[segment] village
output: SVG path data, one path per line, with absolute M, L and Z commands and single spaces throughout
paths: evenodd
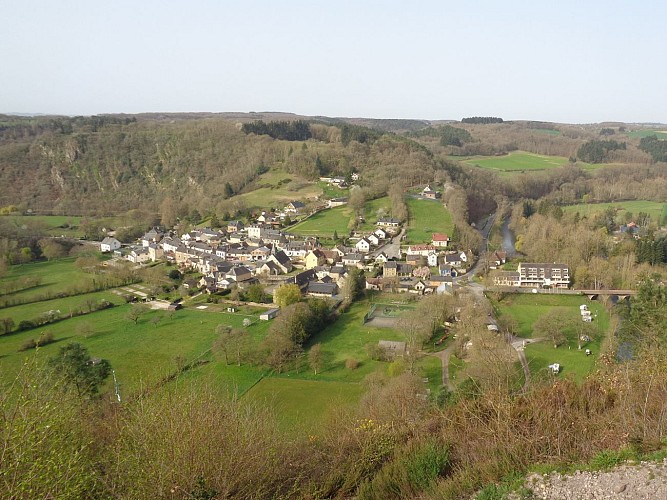
M 114 255 L 109 265 L 122 259 L 138 265 L 161 261 L 169 262 L 191 277 L 184 281 L 185 287 L 211 294 L 219 294 L 236 288 L 243 289 L 258 283 L 265 286 L 269 292 L 282 284 L 297 284 L 305 296 L 338 298 L 351 268 L 365 271 L 366 289 L 418 295 L 451 292 L 456 284 L 456 278 L 465 275 L 475 259 L 473 251 L 453 248 L 449 236 L 443 233 L 432 233 L 431 240 L 416 244 L 404 244 L 404 221 L 390 216 L 377 217 L 374 230 L 363 233 L 354 232 L 350 237 L 338 241 L 329 247 L 322 245 L 319 237 L 293 234 L 287 229 L 280 229 L 285 219 L 299 220 L 311 215 L 304 213 L 305 203 L 291 200 L 280 212 L 263 211 L 248 226 L 240 220 L 229 221 L 220 228 L 200 227 L 184 234 L 153 227 L 133 245 L 124 245 L 110 234 L 100 244 L 100 252 Z M 435 200 L 440 199 L 440 193 L 426 186 L 421 194 L 424 199 Z M 340 206 L 346 203 L 345 197 L 328 200 L 327 208 Z M 345 180 L 334 178 L 329 181 L 340 185 Z

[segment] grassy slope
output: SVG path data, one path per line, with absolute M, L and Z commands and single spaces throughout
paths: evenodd
M 0 283 L 14 280 L 25 277 L 37 277 L 42 280 L 39 286 L 12 294 L 11 297 L 19 299 L 28 299 L 39 296 L 47 292 L 52 293 L 56 293 L 65 291 L 76 285 L 80 284 L 91 283 L 95 278 L 95 276 L 80 270 L 73 265 L 75 258 L 68 258 L 53 261 L 33 262 L 33 263 L 10 266 L 9 272 L 5 278 L 0 279 Z
M 281 208 L 290 201 L 295 200 L 303 200 L 322 195 L 323 191 L 322 187 L 317 184 L 280 170 L 272 170 L 261 175 L 251 186 L 246 189 L 247 192 L 242 193 L 236 196 L 245 201 L 247 205 L 253 207 L 272 208 Z
M 316 433 L 330 412 L 342 407 L 353 407 L 358 401 L 363 391 L 363 386 L 357 383 L 335 382 L 329 382 L 281 378 L 264 378 L 247 392 L 244 397 L 260 402 L 269 404 L 279 416 L 279 421 L 285 430 L 301 434 L 310 433 Z
M 407 237 L 408 243 L 428 243 L 432 241 L 432 232 L 439 232 L 451 234 L 453 229 L 453 225 L 451 215 L 445 207 L 440 202 L 435 200 L 409 199 L 407 203 L 410 216 L 410 221 L 407 233 Z
M 349 232 L 348 225 L 353 214 L 353 210 L 349 206 L 346 205 L 321 211 L 302 222 L 290 228 L 289 232 L 301 235 L 310 235 L 331 238 L 335 230 L 341 238 Z M 382 210 L 385 214 L 389 212 L 390 203 L 387 197 L 367 201 L 364 206 L 364 212 L 365 222 L 359 225 L 358 230 L 368 232 L 375 230 L 375 224 L 378 218 L 378 211 Z
M 163 311 L 152 311 L 143 316 L 136 325 L 126 318 L 130 305 L 122 305 L 109 310 L 97 312 L 90 316 L 78 317 L 33 330 L 0 337 L 0 353 L 3 363 L 3 374 L 15 373 L 26 356 L 32 355 L 34 351 L 19 353 L 18 348 L 26 339 L 39 337 L 40 332 L 52 332 L 57 341 L 40 349 L 42 356 L 47 358 L 56 353 L 62 342 L 79 342 L 88 348 L 91 355 L 108 359 L 114 368 L 123 389 L 131 391 L 139 389 L 143 383 L 153 384 L 158 378 L 174 371 L 176 367 L 176 355 L 184 356 L 188 361 L 208 350 L 217 336 L 214 330 L 218 324 L 223 323 L 241 327 L 244 316 L 224 313 L 212 313 L 194 310 L 182 310 L 171 315 Z M 94 334 L 88 337 L 79 334 L 77 326 L 84 321 L 94 321 Z M 261 337 L 268 328 L 268 323 L 258 321 L 248 329 Z M 162 318 L 157 327 L 150 322 L 155 315 Z
M 603 203 L 595 203 L 571 205 L 563 207 L 565 211 L 574 212 L 578 212 L 583 216 L 588 216 L 594 213 L 602 212 L 608 208 L 613 207 L 617 208 L 617 216 L 622 216 L 627 210 L 636 216 L 641 212 L 645 212 L 649 214 L 652 221 L 656 222 L 660 220 L 664 203 L 651 201 L 639 200 L 628 201 Z

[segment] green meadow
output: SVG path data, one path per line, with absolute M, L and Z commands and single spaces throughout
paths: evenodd
M 583 348 L 591 349 L 592 355 L 587 357 L 583 351 L 578 351 L 577 335 L 564 330 L 567 341 L 556 349 L 548 339 L 525 346 L 525 352 L 533 374 L 547 369 L 547 365 L 558 362 L 562 365 L 561 376 L 574 376 L 577 380 L 581 380 L 592 371 L 599 356 L 601 343 L 609 328 L 609 315 L 603 304 L 597 301 L 591 301 L 585 296 L 549 294 L 508 294 L 499 302 L 492 302 L 498 318 L 502 321 L 503 317 L 508 316 L 516 322 L 516 335 L 528 339 L 544 338 L 542 334 L 534 329 L 535 322 L 548 312 L 557 311 L 559 318 L 580 321 L 580 304 L 586 304 L 594 317 L 592 325 L 597 331 L 597 337 Z
M 282 208 L 284 205 L 293 200 L 304 200 L 310 198 L 314 198 L 322 195 L 323 189 L 319 185 L 303 179 L 296 175 L 290 174 L 281 170 L 271 170 L 263 174 L 255 181 L 242 193 L 236 196 L 235 199 L 242 199 L 249 207 L 274 208 Z
M 36 286 L 9 294 L 12 299 L 23 300 L 32 300 L 44 295 L 65 292 L 79 285 L 90 285 L 96 279 L 95 275 L 86 272 L 77 268 L 74 264 L 75 258 L 67 258 L 50 261 L 42 261 L 10 266 L 9 271 L 5 277 L 0 280 L 0 290 L 12 282 L 19 282 L 24 278 L 35 278 L 41 282 Z
M 478 156 L 461 158 L 459 157 L 452 157 L 452 159 L 458 160 L 469 165 L 493 170 L 503 175 L 507 175 L 547 170 L 560 167 L 568 164 L 569 160 L 565 157 L 541 155 L 522 151 L 514 151 L 505 155 L 499 156 Z M 605 167 L 608 164 L 589 164 L 578 160 L 577 165 L 581 167 L 585 170 L 592 170 Z
M 436 200 L 416 199 L 408 199 L 407 202 L 410 219 L 407 232 L 407 243 L 430 243 L 432 240 L 432 233 L 437 232 L 443 233 L 451 235 L 453 230 L 453 224 L 451 216 L 449 212 L 441 202 Z
M 616 216 L 623 221 L 625 212 L 631 212 L 635 218 L 641 211 L 649 214 L 652 222 L 659 223 L 661 217 L 664 209 L 665 203 L 652 201 L 640 200 L 632 200 L 630 201 L 625 201 L 601 203 L 584 203 L 573 205 L 564 206 L 563 209 L 568 212 L 578 212 L 582 216 L 590 216 L 604 211 L 611 207 L 617 210 Z
M 341 238 L 349 234 L 349 229 L 350 219 L 354 216 L 352 208 L 347 205 L 337 207 L 323 210 L 290 228 L 289 232 L 294 234 L 319 236 L 326 238 L 332 238 L 335 231 Z M 358 230 L 371 232 L 376 228 L 375 224 L 380 215 L 388 215 L 390 211 L 390 202 L 388 197 L 384 197 L 367 201 L 364 206 L 364 222 L 359 224 Z
M 659 139 L 667 139 L 667 131 L 663 130 L 647 129 L 643 129 L 641 130 L 637 130 L 628 132 L 627 136 L 634 138 L 641 138 L 654 135 Z

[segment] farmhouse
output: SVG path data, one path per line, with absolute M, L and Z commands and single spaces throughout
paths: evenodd
M 334 283 L 324 283 L 311 281 L 308 284 L 306 292 L 307 295 L 317 297 L 333 297 L 337 293 L 338 289 L 337 285 Z
M 383 277 L 408 277 L 412 275 L 413 266 L 410 264 L 393 261 L 386 261 L 383 266 Z
M 431 199 L 438 199 L 441 197 L 441 193 L 437 191 L 431 189 L 431 188 L 428 184 L 421 193 L 424 198 Z
M 100 245 L 100 250 L 102 253 L 115 251 L 121 247 L 121 243 L 116 238 L 106 236 L 102 241 Z
M 305 207 L 305 204 L 299 201 L 291 201 L 291 202 L 287 204 L 284 210 L 285 213 L 298 214 L 302 211 L 301 210 Z
M 244 228 L 244 225 L 242 221 L 238 220 L 233 220 L 235 221 L 230 221 L 227 226 L 227 232 L 230 233 L 238 232 Z
M 437 248 L 433 245 L 425 244 L 421 244 L 417 245 L 412 245 L 408 247 L 407 254 L 414 254 L 423 256 L 427 257 L 430 252 L 436 252 Z
M 433 233 L 432 236 L 432 245 L 439 248 L 443 248 L 447 247 L 450 240 L 449 236 L 447 234 L 441 233 Z

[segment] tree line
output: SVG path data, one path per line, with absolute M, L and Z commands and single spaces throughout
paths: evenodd
M 484 124 L 503 123 L 503 119 L 499 117 L 482 117 L 477 116 L 473 117 L 468 117 L 461 120 L 462 123 L 477 124 Z
M 267 123 L 261 120 L 249 123 L 242 124 L 242 131 L 247 134 L 253 133 L 257 135 L 267 135 L 275 139 L 291 141 L 303 141 L 311 138 L 312 136 L 309 123 L 303 120 L 285 121 L 271 121 Z

